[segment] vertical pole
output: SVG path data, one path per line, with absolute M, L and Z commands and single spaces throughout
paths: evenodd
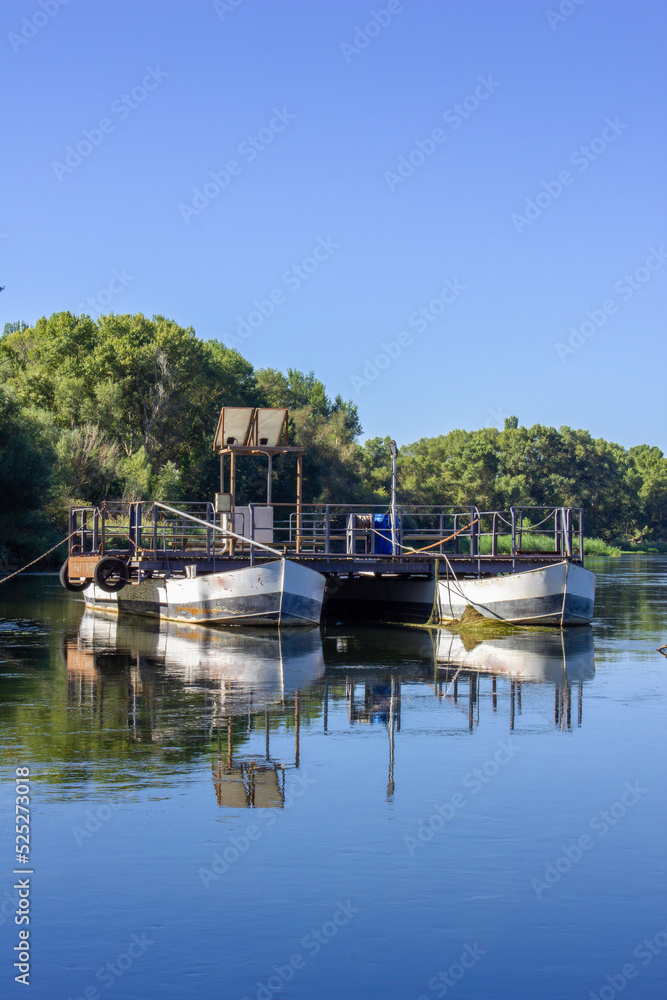
M 232 450 L 230 453 L 230 486 L 231 502 L 232 512 L 235 505 L 236 477 L 236 458 L 235 454 Z
M 498 513 L 494 512 L 493 516 L 492 535 L 492 556 L 497 556 L 497 543 Z
M 300 700 L 299 691 L 295 690 L 294 713 L 295 741 L 295 767 L 298 768 L 300 763 Z
M 153 508 L 153 543 L 154 557 L 157 558 L 158 542 L 158 508 L 154 503 Z
M 330 506 L 328 503 L 325 508 L 325 554 L 328 555 L 330 554 Z
M 255 548 L 253 543 L 254 541 L 255 528 L 254 523 L 254 504 L 250 503 L 249 505 L 250 525 L 249 537 L 251 540 L 249 557 L 250 559 L 250 566 L 254 566 L 254 556 Z
M 455 535 L 454 542 L 454 554 L 457 555 L 459 554 L 459 535 L 457 534 L 458 530 L 458 514 L 454 514 L 453 530 Z
M 567 520 L 567 554 L 569 558 L 572 558 L 573 553 L 572 548 L 573 535 L 572 512 L 572 508 L 566 508 Z
M 394 776 L 394 723 L 396 692 L 396 679 L 392 675 L 391 682 L 391 690 L 389 712 L 389 764 L 387 786 L 387 801 L 392 801 L 395 789 Z
M 231 530 L 235 531 L 235 519 L 234 515 L 235 505 L 236 475 L 236 464 L 234 451 L 230 451 L 230 505 L 231 511 L 230 515 L 231 523 Z M 231 535 L 229 538 L 229 546 L 230 554 L 233 558 L 235 549 L 235 539 Z
M 297 521 L 296 544 L 296 552 L 300 554 L 302 539 L 302 514 L 303 492 L 303 453 L 298 451 L 297 456 Z
M 128 514 L 129 520 L 128 524 L 129 546 L 130 555 L 134 555 L 136 550 L 135 518 L 135 511 L 134 504 L 130 503 L 128 509 Z
M 273 457 L 270 452 L 268 455 L 268 465 L 267 488 L 267 505 L 271 505 L 272 501 L 272 465 Z
M 391 495 L 391 528 L 392 556 L 397 555 L 397 546 L 396 523 L 397 509 L 396 505 L 397 501 L 397 448 L 395 440 L 390 440 L 390 447 L 392 466 Z

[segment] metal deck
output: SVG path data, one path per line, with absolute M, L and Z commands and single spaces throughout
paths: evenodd
M 177 506 L 153 501 L 131 503 L 109 502 L 96 507 L 73 508 L 70 513 L 69 576 L 73 579 L 91 579 L 101 557 L 112 555 L 124 561 L 129 571 L 129 583 L 138 583 L 149 575 L 188 576 L 238 569 L 285 556 L 330 578 L 346 578 L 364 575 L 432 579 L 448 565 L 459 576 L 488 576 L 534 569 L 566 560 L 583 565 L 583 518 L 581 509 L 564 507 L 513 507 L 508 511 L 480 512 L 477 507 L 397 506 L 392 524 L 386 506 L 356 505 L 251 504 L 218 515 L 212 502 L 181 503 Z

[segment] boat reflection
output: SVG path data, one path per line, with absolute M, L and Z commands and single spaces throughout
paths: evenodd
M 591 628 L 584 627 L 553 632 L 523 632 L 468 644 L 463 636 L 440 629 L 435 637 L 435 654 L 437 665 L 437 689 L 439 697 L 451 695 L 456 704 L 459 698 L 459 683 L 468 684 L 468 721 L 470 730 L 479 722 L 479 697 L 481 676 L 491 676 L 491 708 L 497 712 L 499 693 L 498 680 L 509 681 L 509 729 L 514 732 L 523 709 L 523 683 L 554 687 L 553 725 L 560 729 L 570 730 L 572 726 L 572 685 L 577 684 L 577 725 L 581 726 L 583 717 L 583 683 L 595 675 L 593 633 Z M 447 686 L 443 695 L 443 684 Z
M 157 622 L 123 618 L 86 611 L 82 617 L 76 641 L 67 645 L 68 672 L 93 678 L 108 665 L 161 666 L 169 677 L 190 690 L 202 689 L 215 694 L 215 716 L 222 719 L 234 714 L 264 710 L 301 688 L 312 685 L 325 671 L 319 630 L 222 630 L 172 622 Z
M 508 730 L 567 731 L 583 723 L 583 685 L 595 675 L 592 629 L 525 633 L 471 644 L 446 630 L 330 627 L 323 631 L 222 631 L 196 625 L 117 618 L 89 611 L 82 616 L 77 635 L 66 642 L 67 702 L 110 740 L 126 743 L 153 744 L 164 754 L 209 758 L 217 804 L 227 808 L 280 808 L 285 804 L 286 780 L 302 763 L 302 732 L 341 733 L 360 726 L 377 727 L 388 734 L 387 798 L 394 794 L 394 767 L 398 735 L 422 726 L 423 696 L 436 700 L 437 708 L 429 714 L 434 733 L 474 730 L 495 716 Z
M 456 666 L 524 681 L 560 684 L 565 678 L 569 683 L 594 677 L 594 653 L 592 628 L 587 627 L 547 632 L 525 632 L 469 643 L 460 635 L 441 629 L 435 635 L 435 653 L 438 663 Z

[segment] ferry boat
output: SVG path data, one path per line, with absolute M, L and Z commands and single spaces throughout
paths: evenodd
M 580 508 L 516 506 L 507 511 L 482 512 L 475 506 L 397 504 L 395 444 L 390 505 L 306 504 L 303 498 L 303 448 L 288 443 L 288 409 L 282 408 L 222 407 L 213 445 L 220 458 L 220 490 L 213 501 L 166 503 L 160 501 L 114 502 L 70 509 L 69 555 L 59 574 L 64 587 L 80 593 L 89 608 L 220 626 L 310 626 L 319 622 L 323 613 L 340 619 L 357 618 L 439 624 L 460 616 L 468 604 L 487 617 L 520 624 L 577 625 L 592 622 L 596 577 L 583 566 L 583 513 Z M 262 503 L 238 502 L 237 461 L 248 456 L 268 458 L 266 497 Z M 296 457 L 296 501 L 272 502 L 273 459 Z

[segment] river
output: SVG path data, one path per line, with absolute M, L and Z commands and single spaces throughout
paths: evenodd
M 0 587 L 0 677 L 2 816 L 0 839 L 0 972 L 3 996 L 23 995 L 13 978 L 24 973 L 38 1000 L 118 998 L 380 998 L 391 1000 L 490 998 L 664 1000 L 667 977 L 667 909 L 665 891 L 667 660 L 655 650 L 667 640 L 667 557 L 625 556 L 588 563 L 599 574 L 594 627 L 473 643 L 428 629 L 352 627 L 331 620 L 320 630 L 282 634 L 222 631 L 92 615 L 49 574 L 22 577 Z M 14 822 L 17 795 L 21 800 L 22 858 Z

